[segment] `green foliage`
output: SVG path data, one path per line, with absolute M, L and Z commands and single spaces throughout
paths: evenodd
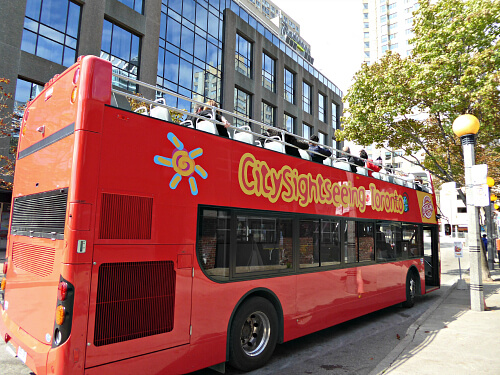
M 410 153 L 423 149 L 426 157 L 423 166 L 443 181 L 463 182 L 463 161 L 460 141 L 452 132 L 452 123 L 461 114 L 469 113 L 478 117 L 481 127 L 477 137 L 477 146 L 478 159 L 488 163 L 490 174 L 499 175 L 500 133 L 500 0 L 440 0 L 434 3 L 424 0 L 419 0 L 420 7 L 414 14 L 414 33 L 412 54 L 407 59 L 388 51 L 380 61 L 370 65 L 364 65 L 354 76 L 355 81 L 344 98 L 348 104 L 343 119 L 343 130 L 335 132 L 338 140 L 348 139 L 364 145 L 375 143 L 379 147 L 385 146 L 405 150 L 409 160 L 419 163 Z M 486 151 L 490 157 L 483 157 Z
M 10 146 L 7 153 L 3 154 L 0 154 L 0 188 L 12 190 L 13 184 L 10 180 L 14 173 L 15 163 L 15 156 L 17 152 L 17 137 L 13 137 L 18 130 L 18 124 L 21 122 L 18 113 L 9 113 L 9 102 L 13 101 L 13 95 L 5 90 L 4 85 L 7 85 L 11 82 L 7 79 L 0 77 L 0 139 L 6 138 L 10 139 Z

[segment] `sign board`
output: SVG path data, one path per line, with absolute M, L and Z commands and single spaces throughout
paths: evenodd
M 490 198 L 488 185 L 484 184 L 480 185 L 476 185 L 472 187 L 474 206 L 479 207 L 486 207 L 490 205 Z
M 454 253 L 456 258 L 462 258 L 463 256 L 463 242 L 454 242 Z
M 472 185 L 482 185 L 487 183 L 487 175 L 488 169 L 486 164 L 480 164 L 478 165 L 473 165 L 471 168 L 472 181 L 471 182 Z

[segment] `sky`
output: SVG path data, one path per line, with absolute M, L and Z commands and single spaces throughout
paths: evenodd
M 360 69 L 363 57 L 362 0 L 271 0 L 299 24 L 301 29 L 300 34 L 303 39 L 311 45 L 311 54 L 314 59 L 314 66 L 343 91 L 344 95 L 351 84 L 351 80 L 355 72 Z

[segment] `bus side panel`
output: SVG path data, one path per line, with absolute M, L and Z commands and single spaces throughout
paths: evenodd
M 190 340 L 192 268 L 193 245 L 166 245 L 124 244 L 122 245 L 95 245 L 92 274 L 87 340 L 91 345 L 87 346 L 85 364 L 87 368 L 177 346 L 188 344 Z M 153 295 L 148 287 L 148 282 L 155 284 L 171 283 L 170 295 Z M 165 262 L 173 264 L 173 274 L 166 275 L 154 272 L 155 268 L 146 268 L 149 264 L 158 265 Z M 172 304 L 173 309 L 166 312 L 164 306 Z M 171 328 L 161 331 L 161 328 L 168 326 L 168 321 L 172 322 Z M 140 269 L 149 270 L 153 269 L 150 274 Z M 110 274 L 104 271 L 111 269 Z

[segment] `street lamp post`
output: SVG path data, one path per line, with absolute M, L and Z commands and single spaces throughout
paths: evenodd
M 468 243 L 470 258 L 470 289 L 471 309 L 474 311 L 484 311 L 484 305 L 481 262 L 481 252 L 479 232 L 479 220 L 478 210 L 474 204 L 472 184 L 472 167 L 475 163 L 475 136 L 479 129 L 479 121 L 475 116 L 467 114 L 458 117 L 453 124 L 453 131 L 461 140 L 464 157 L 465 177 L 468 224 Z

